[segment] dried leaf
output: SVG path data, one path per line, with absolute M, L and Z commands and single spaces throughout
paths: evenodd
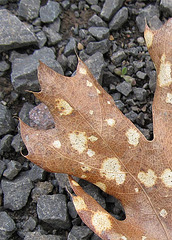
M 102 88 L 94 78 L 85 64 L 79 59 L 76 75 L 70 78 L 60 75 L 41 63 L 38 70 L 38 75 L 41 87 L 41 92 L 33 94 L 47 105 L 54 119 L 55 124 L 55 128 L 47 130 L 36 130 L 21 122 L 21 131 L 23 140 L 28 150 L 28 154 L 26 157 L 36 164 L 48 171 L 65 173 L 79 177 L 89 181 L 101 188 L 104 191 L 120 199 L 125 209 L 126 215 L 126 220 L 122 221 L 113 220 L 105 211 L 71 179 L 71 184 L 78 196 L 73 199 L 83 199 L 85 208 L 80 210 L 76 207 L 81 217 L 102 239 L 145 240 L 172 240 L 172 209 L 171 205 L 172 201 L 172 159 L 171 155 L 172 141 L 172 70 L 172 18 L 161 29 L 154 31 L 150 30 L 147 25 L 145 32 L 145 37 L 148 48 L 157 70 L 157 86 L 153 106 L 154 140 L 148 141 L 142 134 L 116 107 L 113 100 Z M 112 223 L 108 229 L 103 227 L 100 215 L 99 227 L 93 220 L 93 216 L 100 211 L 102 215 Z

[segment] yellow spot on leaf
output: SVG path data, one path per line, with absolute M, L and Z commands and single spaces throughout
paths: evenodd
M 144 35 L 147 47 L 150 48 L 152 46 L 154 35 L 150 29 L 146 29 Z
M 101 92 L 97 87 L 96 89 L 97 93 L 100 94 L 101 94 Z
M 108 158 L 104 160 L 101 167 L 100 174 L 102 177 L 106 177 L 109 180 L 113 180 L 115 179 L 117 185 L 123 184 L 125 180 L 126 174 L 120 170 L 121 168 L 121 166 L 117 158 Z
M 91 115 L 93 115 L 94 111 L 92 110 L 90 110 L 89 113 Z
M 59 149 L 60 147 L 61 149 L 61 142 L 59 140 L 55 140 L 53 143 L 53 145 L 54 147 Z
M 92 142 L 94 142 L 98 140 L 98 138 L 92 135 L 93 136 L 88 137 L 88 139 Z
M 107 119 L 105 120 L 109 126 L 113 127 L 115 125 L 116 121 L 115 120 L 110 118 L 111 119 Z
M 86 133 L 84 132 L 75 131 L 71 133 L 70 132 L 69 137 L 70 141 L 73 149 L 77 150 L 79 153 L 80 154 L 84 152 L 87 148 L 87 140 Z
M 87 80 L 87 85 L 88 87 L 92 87 L 93 85 L 91 82 Z
M 88 74 L 87 73 L 86 69 L 82 68 L 79 69 L 79 73 L 80 73 L 84 75 Z
M 73 198 L 73 202 L 75 207 L 77 211 L 86 210 L 87 208 L 86 204 L 85 203 L 83 198 L 79 196 L 77 196 Z
M 161 61 L 160 68 L 158 76 L 159 84 L 160 87 L 164 87 L 168 86 L 172 83 L 171 70 L 171 64 L 170 62 L 165 60 L 166 58 L 165 54 L 163 54 L 161 58 Z
M 106 102 L 110 105 L 111 104 L 110 101 L 108 101 Z
M 171 188 L 172 186 L 172 173 L 171 169 L 165 169 L 161 176 L 161 178 L 166 187 Z
M 155 184 L 157 177 L 154 172 L 153 170 L 149 169 L 148 169 L 147 173 L 143 172 L 144 171 L 140 172 L 139 171 L 138 178 L 142 184 L 143 183 L 146 187 L 152 187 L 154 184 L 155 186 Z
M 139 191 L 139 189 L 137 188 L 135 188 L 135 192 L 138 193 Z
M 73 108 L 71 107 L 69 103 L 68 103 L 63 99 L 56 99 L 55 103 L 56 102 L 55 106 L 58 108 L 58 109 L 60 113 L 60 115 L 69 115 L 73 112 Z
M 94 183 L 94 184 L 99 187 L 102 191 L 106 192 L 106 185 L 104 183 L 100 182 L 98 182 Z
M 91 157 L 95 155 L 95 152 L 93 150 L 89 149 L 88 148 L 87 154 L 90 158 Z
M 85 175 L 81 175 L 81 179 L 82 178 L 84 179 L 88 177 Z
M 168 103 L 172 104 L 172 94 L 171 93 L 167 93 L 166 99 L 166 103 Z
M 126 133 L 126 135 L 128 139 L 128 143 L 134 146 L 137 146 L 139 142 L 140 135 L 136 129 L 132 128 L 130 128 Z
M 110 218 L 109 220 L 108 214 L 105 213 L 101 211 L 96 211 L 98 212 L 95 212 L 93 216 L 91 222 L 92 220 L 92 225 L 93 225 L 95 229 L 95 233 L 96 232 L 100 234 L 105 231 L 110 230 L 112 226 L 111 223 Z
M 72 184 L 77 187 L 79 187 L 79 185 L 76 181 L 72 180 Z
M 164 218 L 166 218 L 167 214 L 168 214 L 166 210 L 164 209 L 163 208 L 160 212 L 160 216 Z
M 119 239 L 122 240 L 126 240 L 128 239 L 124 236 L 123 236 Z
M 81 167 L 81 168 L 83 172 L 87 172 L 91 171 L 91 167 L 87 166 L 85 166 Z
M 142 236 L 142 240 L 144 240 L 148 238 L 146 236 Z

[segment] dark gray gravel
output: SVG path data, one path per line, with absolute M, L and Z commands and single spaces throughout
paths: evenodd
M 28 154 L 21 138 L 18 122 L 18 117 L 33 127 L 46 129 L 54 127 L 54 122 L 46 106 L 38 101 L 28 90 L 36 91 L 40 89 L 37 77 L 37 68 L 40 60 L 56 71 L 67 76 L 74 76 L 77 64 L 76 52 L 87 65 L 96 79 L 113 98 L 118 108 L 137 126 L 147 139 L 151 140 L 153 128 L 151 108 L 156 80 L 156 72 L 145 45 L 143 34 L 146 19 L 151 28 L 158 29 L 172 14 L 172 1 L 158 0 L 138 0 L 125 1 L 121 0 L 90 0 L 74 1 L 64 0 L 34 1 L 20 0 L 0 0 L 0 101 L 0 240 L 23 240 L 78 240 L 83 239 L 100 240 L 91 230 L 84 225 L 76 212 L 67 190 L 72 191 L 66 174 L 58 173 L 48 173 L 24 158 L 21 154 Z M 118 219 L 123 219 L 124 213 L 120 204 L 116 199 L 104 193 L 91 184 L 76 178 L 86 191 Z

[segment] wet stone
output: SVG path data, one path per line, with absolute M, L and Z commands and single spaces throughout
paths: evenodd
M 57 228 L 68 229 L 70 226 L 67 210 L 66 197 L 65 195 L 61 194 L 55 194 L 53 195 L 43 195 L 38 199 L 37 208 L 38 218 L 43 221 L 51 225 L 52 227 Z
M 0 18 L 1 26 L 4 26 L 0 28 L 0 52 L 21 47 L 37 44 L 37 40 L 34 34 L 28 29 L 26 25 L 19 20 L 16 16 L 11 14 L 8 10 L 4 9 L 2 10 L 0 10 Z
M 10 239 L 11 236 L 16 230 L 15 222 L 13 220 L 7 213 L 3 211 L 4 212 L 0 212 L 0 238 L 1 240 L 5 240 Z
M 67 240 L 86 240 L 90 239 L 91 234 L 92 236 L 92 231 L 86 226 L 73 226 L 68 236 Z
M 60 6 L 58 2 L 48 1 L 47 5 L 41 7 L 40 10 L 40 17 L 42 22 L 45 23 L 50 23 L 54 21 L 59 15 L 61 11 L 60 8 Z
M 21 169 L 22 169 L 22 166 L 19 162 L 12 160 L 7 164 L 7 169 L 4 171 L 3 176 L 10 180 L 11 180 L 16 176 L 17 176 Z
M 12 181 L 6 179 L 2 179 L 1 183 L 4 196 L 4 207 L 14 211 L 15 210 L 19 210 L 23 208 L 26 204 L 27 203 L 30 192 L 33 186 L 30 179 L 26 176 L 24 175 L 22 175 L 16 178 Z
M 1 104 L 0 105 L 0 136 L 8 133 L 14 130 L 15 129 L 15 125 L 14 120 L 12 117 L 11 112 L 7 107 Z
M 117 85 L 116 89 L 125 96 L 128 96 L 132 91 L 132 89 L 131 84 L 124 81 L 124 82 L 121 83 Z
M 111 20 L 112 16 L 122 7 L 124 0 L 105 0 L 105 2 L 102 9 L 101 13 L 101 17 L 107 21 Z
M 109 29 L 105 27 L 90 27 L 88 30 L 90 34 L 98 40 L 102 40 L 108 38 L 109 34 Z
M 21 0 L 19 4 L 18 14 L 21 18 L 22 17 L 27 20 L 32 20 L 38 17 L 40 6 L 40 0 Z

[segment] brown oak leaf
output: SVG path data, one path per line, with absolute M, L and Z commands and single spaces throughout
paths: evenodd
M 118 110 L 111 96 L 107 94 L 94 78 L 85 64 L 79 58 L 76 75 L 72 77 L 62 76 L 41 63 L 38 70 L 38 76 L 42 91 L 33 94 L 47 105 L 54 119 L 55 128 L 47 130 L 36 130 L 21 122 L 21 132 L 23 140 L 28 150 L 27 158 L 47 171 L 58 173 L 66 173 L 90 181 L 107 193 L 113 195 L 120 200 L 125 209 L 126 217 L 125 221 L 119 221 L 113 218 L 88 195 L 82 189 L 74 180 L 70 178 L 71 185 L 77 196 L 73 196 L 74 205 L 82 219 L 91 229 L 103 239 L 117 240 L 172 240 L 172 234 L 172 114 L 172 18 L 165 25 L 158 30 L 152 30 L 147 26 L 145 30 L 145 38 L 148 49 L 157 70 L 157 83 L 153 106 L 153 125 L 154 137 L 152 141 L 148 141 L 136 127 Z

